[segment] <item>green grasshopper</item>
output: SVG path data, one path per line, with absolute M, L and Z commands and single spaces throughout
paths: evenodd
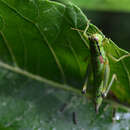
M 89 25 L 88 24 L 86 28 L 83 32 L 82 30 L 84 39 L 90 43 L 88 47 L 89 47 L 90 51 L 90 64 L 89 64 L 92 68 L 94 83 L 94 95 L 95 111 L 98 113 L 99 108 L 102 103 L 103 99 L 104 98 L 106 97 L 110 89 L 113 84 L 117 79 L 117 78 L 116 74 L 112 74 L 112 77 L 110 81 L 110 68 L 108 56 L 113 60 L 117 62 L 129 56 L 130 56 L 130 54 L 126 55 L 123 56 L 118 59 L 117 59 L 111 55 L 106 53 L 104 50 L 104 40 L 107 38 L 103 38 L 101 34 L 95 33 L 96 34 L 92 34 L 86 35 L 88 34 L 87 31 L 89 27 Z M 89 73 L 87 70 L 87 76 L 85 82 L 83 86 L 82 93 L 85 94 L 86 92 L 88 80 L 89 74 Z M 81 32 L 81 30 L 75 29 L 73 30 L 77 30 Z M 86 69 L 88 70 L 90 69 Z

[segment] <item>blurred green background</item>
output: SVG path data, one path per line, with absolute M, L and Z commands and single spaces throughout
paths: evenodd
M 61 3 L 66 3 L 70 2 L 75 4 L 81 8 L 91 22 L 99 28 L 106 36 L 106 37 L 110 38 L 120 47 L 130 52 L 130 1 L 128 0 L 51 0 L 54 1 L 58 1 Z

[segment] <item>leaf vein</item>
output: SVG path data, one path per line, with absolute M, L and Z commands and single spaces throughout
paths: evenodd
M 76 53 L 70 42 L 68 40 L 68 42 L 70 49 L 71 50 L 74 57 L 76 61 L 79 68 L 80 74 L 80 76 L 82 71 L 81 70 L 80 62 Z
M 8 43 L 8 42 L 5 37 L 3 33 L 3 32 L 0 31 L 0 33 L 4 41 L 5 45 L 7 48 L 8 52 L 9 52 L 13 62 L 15 66 L 18 66 L 15 56 L 11 48 Z
M 19 74 L 21 74 L 25 76 L 40 82 L 45 83 L 56 88 L 64 89 L 64 90 L 73 92 L 81 95 L 80 91 L 76 89 L 72 86 L 69 85 L 69 86 L 65 84 L 61 84 L 55 81 L 52 81 L 38 75 L 35 75 L 27 71 L 23 70 L 20 68 L 16 66 L 14 67 L 5 63 L 4 63 L 0 61 L 0 67 L 2 67 L 3 68 Z
M 8 4 L 2 0 L 2 1 L 6 6 L 12 10 L 22 18 L 27 21 L 33 24 L 40 33 L 40 34 L 44 40 L 45 40 L 47 45 L 48 45 L 48 47 L 50 50 L 53 56 L 60 71 L 63 79 L 63 82 L 66 83 L 66 81 L 65 74 L 61 65 L 53 49 L 49 43 L 48 42 L 48 41 L 45 36 L 44 36 L 39 28 L 38 24 L 34 22 L 30 19 L 19 12 L 19 11 L 12 7 Z
M 41 31 L 39 25 L 37 24 L 35 24 L 36 27 L 40 33 L 41 37 L 42 35 L 43 41 L 44 39 L 46 43 L 53 56 L 56 63 L 61 73 L 64 83 L 66 83 L 65 73 L 64 72 L 59 60 L 58 57 L 57 57 L 55 52 L 51 45 L 49 43 L 47 39 Z

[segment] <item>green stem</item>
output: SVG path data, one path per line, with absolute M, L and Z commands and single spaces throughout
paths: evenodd
M 0 67 L 5 68 L 3 69 L 7 69 L 16 73 L 18 73 L 28 77 L 35 80 L 45 83 L 56 88 L 64 89 L 64 90 L 73 92 L 82 95 L 80 94 L 81 92 L 79 90 L 74 88 L 74 87 L 66 85 L 67 84 L 61 84 L 54 81 L 52 81 L 37 75 L 35 75 L 31 73 L 21 69 L 21 68 L 11 66 L 2 62 L 0 62 Z
M 0 67 L 4 68 L 5 69 L 9 70 L 13 72 L 21 74 L 32 79 L 39 81 L 43 83 L 45 83 L 52 87 L 63 89 L 67 91 L 72 91 L 70 92 L 76 93 L 81 96 L 82 96 L 81 91 L 77 89 L 74 88 L 74 87 L 66 85 L 67 84 L 61 84 L 47 79 L 39 76 L 37 75 L 35 75 L 31 73 L 21 69 L 20 68 L 11 66 L 2 62 L 0 62 Z M 121 108 L 129 112 L 130 112 L 130 108 L 129 107 L 116 102 L 111 100 L 105 99 L 105 103 L 106 102 L 117 108 L 117 107 L 120 108 Z M 85 96 L 90 99 L 92 99 L 92 95 L 88 93 L 85 95 Z

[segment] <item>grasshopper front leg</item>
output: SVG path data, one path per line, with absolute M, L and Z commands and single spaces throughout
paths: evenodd
M 87 40 L 88 38 L 88 36 L 86 34 L 89 27 L 89 24 L 87 24 L 87 26 L 84 31 L 83 34 L 86 38 Z
M 88 82 L 88 78 L 89 78 L 91 72 L 89 71 L 91 71 L 90 64 L 89 64 L 87 68 L 86 77 L 83 87 L 82 92 L 81 90 L 82 94 L 85 94 L 87 89 Z
M 88 23 L 85 29 L 86 30 L 81 30 L 76 28 L 72 28 L 70 29 L 75 30 L 79 32 L 82 32 L 85 37 L 88 38 L 86 37 L 87 35 L 86 34 L 89 27 L 89 23 Z
M 76 30 L 77 32 L 81 32 L 79 33 L 79 34 L 81 38 L 85 44 L 88 49 L 90 49 L 89 45 L 86 40 L 88 40 L 88 35 L 86 34 L 89 27 L 89 23 L 87 23 L 87 25 L 85 29 L 86 30 L 82 30 L 75 28 L 71 28 L 72 30 Z M 81 35 L 80 33 L 81 33 L 83 34 Z

